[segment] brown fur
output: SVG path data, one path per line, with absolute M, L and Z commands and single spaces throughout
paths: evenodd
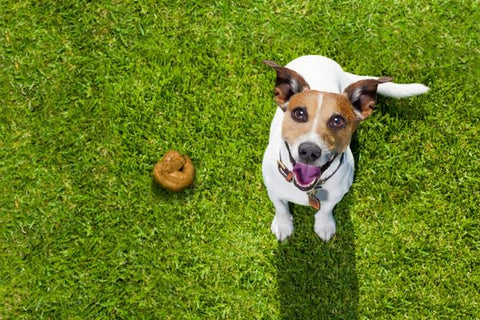
M 274 90 L 275 100 L 281 109 L 285 111 L 286 109 L 286 104 L 292 96 L 296 93 L 310 88 L 308 84 L 298 73 L 293 70 L 280 66 L 274 62 L 265 60 L 263 62 L 273 68 L 274 68 L 277 74 L 276 83 Z
M 341 153 L 346 149 L 350 142 L 351 137 L 361 119 L 356 114 L 349 100 L 345 94 L 340 94 L 311 90 L 307 90 L 294 95 L 289 102 L 284 118 L 282 131 L 284 139 L 291 145 L 300 137 L 312 131 L 314 125 L 316 125 L 315 132 L 331 152 Z M 291 112 L 299 107 L 306 108 L 308 116 L 308 122 L 297 122 L 291 118 Z M 340 115 L 344 117 L 346 121 L 345 127 L 341 129 L 333 129 L 328 126 L 329 119 L 335 115 Z M 318 108 L 321 108 L 321 112 L 318 112 Z
M 377 97 L 377 90 L 378 84 L 392 81 L 394 79 L 390 77 L 382 77 L 384 78 L 372 79 L 367 79 L 358 81 L 348 86 L 344 91 L 344 92 L 351 102 L 353 106 L 361 115 L 363 119 L 369 117 L 373 112 Z M 357 91 L 357 94 L 354 93 Z
M 353 133 L 357 128 L 359 123 L 372 114 L 376 100 L 377 84 L 391 81 L 392 78 L 367 79 L 358 81 L 348 86 L 342 94 L 310 90 L 310 86 L 301 75 L 294 71 L 279 65 L 271 61 L 264 60 L 263 62 L 276 70 L 277 76 L 275 88 L 275 99 L 278 105 L 285 113 L 282 128 L 282 136 L 289 144 L 293 144 L 298 138 L 311 132 L 314 127 L 315 133 L 331 152 L 341 153 L 348 147 Z M 308 122 L 298 122 L 292 119 L 292 111 L 299 107 L 306 109 L 308 116 Z M 338 129 L 331 128 L 328 124 L 331 117 L 336 115 L 342 116 L 346 121 L 345 127 Z

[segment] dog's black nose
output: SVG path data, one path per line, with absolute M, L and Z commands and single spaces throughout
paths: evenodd
M 321 149 L 316 144 L 308 142 L 303 142 L 305 143 L 300 144 L 298 148 L 299 156 L 302 162 L 307 163 L 311 163 L 318 159 L 321 155 Z

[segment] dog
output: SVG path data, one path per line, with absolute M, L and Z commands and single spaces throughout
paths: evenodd
M 294 229 L 292 216 L 289 210 L 289 203 L 310 206 L 316 209 L 314 231 L 323 241 L 329 241 L 336 232 L 336 225 L 332 210 L 348 191 L 352 184 L 354 175 L 354 159 L 349 145 L 353 134 L 361 122 L 371 115 L 375 106 L 377 93 L 387 97 L 402 98 L 423 94 L 430 89 L 421 83 L 399 84 L 391 82 L 393 78 L 362 76 L 345 72 L 337 62 L 322 56 L 309 55 L 297 58 L 283 67 L 271 61 L 266 60 L 262 61 L 276 71 L 276 78 L 274 90 L 275 100 L 278 106 L 271 125 L 268 145 L 264 154 L 262 165 L 263 178 L 270 198 L 275 208 L 275 215 L 270 229 L 280 242 L 292 234 Z

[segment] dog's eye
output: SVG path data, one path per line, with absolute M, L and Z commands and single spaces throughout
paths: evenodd
M 294 118 L 292 119 L 298 122 L 307 122 L 308 120 L 308 115 L 306 109 L 301 107 L 297 107 L 299 108 L 295 108 L 291 113 L 291 117 Z
M 335 130 L 342 129 L 346 126 L 346 121 L 344 117 L 340 115 L 335 115 L 331 117 L 328 122 L 328 127 Z

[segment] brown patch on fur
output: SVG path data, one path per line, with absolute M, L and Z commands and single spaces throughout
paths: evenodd
M 289 144 L 293 144 L 295 140 L 311 131 L 317 111 L 318 104 L 321 98 L 321 93 L 318 91 L 312 90 L 308 90 L 297 94 L 292 97 L 288 104 L 288 108 L 286 109 L 282 126 L 282 134 L 284 138 Z M 291 114 L 293 110 L 298 108 L 305 108 L 308 115 L 308 122 L 297 122 L 293 119 Z
M 323 93 L 322 109 L 319 117 L 319 121 L 316 130 L 316 132 L 324 142 L 329 150 L 339 153 L 343 152 L 347 148 L 350 143 L 353 132 L 358 128 L 359 120 L 353 109 L 352 105 L 347 97 L 343 94 L 327 93 Z M 329 127 L 328 123 L 331 118 L 337 115 L 342 116 L 346 121 L 345 127 L 341 129 L 334 129 Z
M 340 153 L 344 151 L 350 143 L 351 137 L 353 133 L 356 129 L 360 120 L 356 114 L 351 103 L 345 94 L 340 94 L 311 90 L 307 90 L 294 95 L 290 99 L 285 115 L 282 126 L 282 134 L 284 139 L 290 144 L 294 144 L 297 139 L 313 131 L 330 151 Z M 308 115 L 308 122 L 298 122 L 292 119 L 291 112 L 298 108 L 305 108 Z M 328 124 L 331 117 L 336 115 L 342 116 L 346 121 L 345 127 L 341 129 L 333 129 Z
M 351 102 L 353 106 L 360 114 L 363 120 L 368 117 L 372 114 L 374 109 L 377 98 L 377 89 L 379 84 L 392 81 L 394 78 L 386 77 L 375 79 L 367 79 L 358 81 L 348 86 L 344 91 L 344 92 Z
M 287 107 L 286 106 L 287 103 L 293 95 L 302 91 L 310 88 L 308 84 L 303 77 L 293 70 L 283 67 L 279 65 L 272 61 L 264 60 L 263 63 L 264 63 L 273 68 L 274 68 L 277 74 L 276 82 L 274 90 L 275 100 L 280 108 L 285 111 Z

